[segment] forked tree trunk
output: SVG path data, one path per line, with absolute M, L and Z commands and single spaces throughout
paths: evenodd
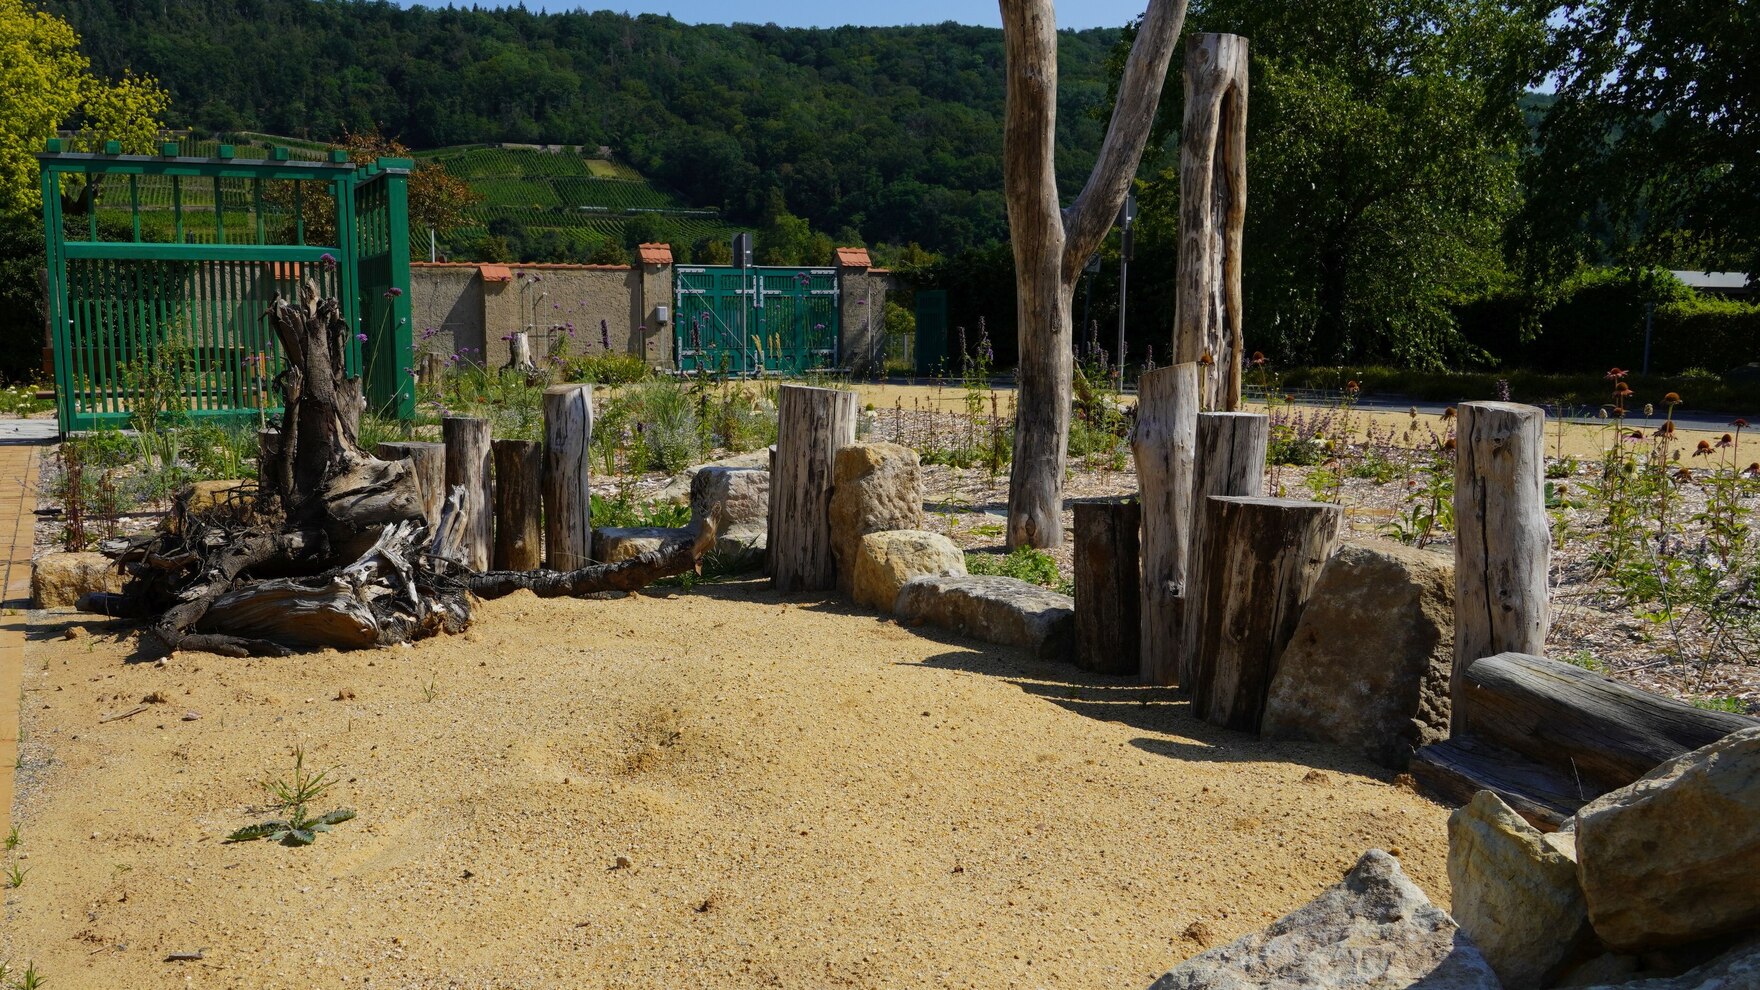
M 1000 0 L 1007 63 L 1004 180 L 1016 272 L 1019 344 L 1017 421 L 1009 500 L 1007 545 L 1049 547 L 1062 543 L 1062 480 L 1066 469 L 1072 361 L 1071 296 L 1084 264 L 1100 244 L 1122 206 L 1148 136 L 1171 55 L 1185 16 L 1185 0 L 1151 0 L 1124 70 L 1111 123 L 1085 188 L 1067 210 L 1061 209 L 1055 171 L 1057 83 L 1057 37 L 1052 0 Z
M 1205 376 L 1201 400 L 1203 410 L 1233 411 L 1240 407 L 1242 342 L 1241 253 L 1246 201 L 1247 40 L 1230 34 L 1198 34 L 1187 38 L 1184 71 L 1184 107 L 1180 155 L 1180 221 L 1174 344 L 1175 360 L 1204 363 Z

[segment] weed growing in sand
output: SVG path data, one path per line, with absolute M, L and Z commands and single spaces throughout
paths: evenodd
M 431 671 L 428 679 L 420 684 L 421 692 L 424 702 L 432 703 L 438 695 L 437 679 L 437 675 Z
M 291 776 L 262 780 L 261 786 L 271 799 L 271 808 L 286 813 L 286 818 L 276 818 L 237 830 L 228 836 L 226 842 L 233 843 L 263 839 L 289 846 L 303 846 L 313 844 L 318 833 L 329 831 L 331 826 L 355 818 L 355 811 L 348 809 L 337 809 L 317 817 L 308 816 L 306 806 L 328 792 L 336 782 L 330 770 L 307 772 L 303 765 L 303 748 L 296 747 L 294 751 L 294 766 Z
M 15 823 L 10 830 L 4 841 L 4 846 L 5 850 L 10 851 L 16 849 L 20 842 L 18 827 Z
M 17 980 L 13 980 L 9 962 L 0 962 L 0 986 L 8 990 L 37 990 L 45 984 L 41 975 L 36 971 L 34 962 L 28 964 L 25 970 Z
M 29 870 L 21 868 L 15 858 L 4 876 L 7 889 L 16 889 L 21 887 Z

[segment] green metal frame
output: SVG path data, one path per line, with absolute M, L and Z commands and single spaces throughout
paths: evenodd
M 176 360 L 180 373 L 171 379 L 190 418 L 255 419 L 278 413 L 274 379 L 285 367 L 277 339 L 262 318 L 273 295 L 294 296 L 302 279 L 315 281 L 321 294 L 338 298 L 350 333 L 344 355 L 350 373 L 361 374 L 370 407 L 382 415 L 411 418 L 415 407 L 410 319 L 407 188 L 410 160 L 385 158 L 359 169 L 337 150 L 325 161 L 296 161 L 281 147 L 264 160 L 238 160 L 224 144 L 213 158 L 180 157 L 175 143 L 163 145 L 161 156 L 123 155 L 114 141 L 100 154 L 66 152 L 52 139 L 39 158 L 47 264 L 47 311 L 53 352 L 59 426 L 64 431 L 128 425 L 144 392 L 139 377 Z M 293 182 L 292 243 L 271 243 L 265 182 Z M 142 219 L 167 210 L 143 204 L 143 179 L 169 195 L 170 241 L 149 240 Z M 333 210 L 337 244 L 306 243 L 308 209 L 323 197 Z M 71 176 L 88 188 L 83 229 L 70 230 L 61 195 Z M 118 217 L 123 210 L 110 197 L 126 181 L 128 234 L 120 237 L 98 214 Z M 206 209 L 186 201 L 186 192 L 212 197 Z M 248 223 L 228 227 L 228 214 L 243 214 Z M 210 227 L 214 243 L 200 243 L 201 227 Z
M 675 351 L 681 371 L 727 371 L 744 375 L 761 371 L 797 373 L 811 369 L 839 366 L 840 316 L 837 269 L 710 266 L 682 266 L 675 269 Z

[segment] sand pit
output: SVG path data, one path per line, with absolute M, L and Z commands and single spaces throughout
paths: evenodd
M 1308 900 L 1372 846 L 1397 850 L 1412 878 L 1446 906 L 1445 809 L 1389 782 L 1389 774 L 1323 746 L 1272 745 L 1192 721 L 1175 694 L 1026 659 L 1015 651 L 914 631 L 840 604 L 780 596 L 746 582 L 670 597 L 543 602 L 525 593 L 485 604 L 471 633 L 390 650 L 251 661 L 182 653 L 161 666 L 123 663 L 135 644 L 84 616 L 41 615 L 26 653 L 24 761 L 16 810 L 25 883 L 7 892 L 3 959 L 32 960 L 54 988 L 366 986 L 391 988 L 712 987 L 1143 987 L 1174 962 L 1247 932 Z M 229 831 L 262 818 L 257 779 L 289 768 L 294 744 L 342 777 L 330 801 L 360 813 L 306 849 L 221 842 Z M 106 724 L 154 692 L 169 700 Z M 200 961 L 165 962 L 168 953 L 198 951 Z

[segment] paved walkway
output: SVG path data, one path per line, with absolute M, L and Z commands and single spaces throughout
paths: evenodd
M 0 710 L 0 837 L 10 832 L 20 725 L 23 668 L 28 615 L 38 473 L 40 463 L 55 435 L 54 420 L 0 420 L 0 589 Z

